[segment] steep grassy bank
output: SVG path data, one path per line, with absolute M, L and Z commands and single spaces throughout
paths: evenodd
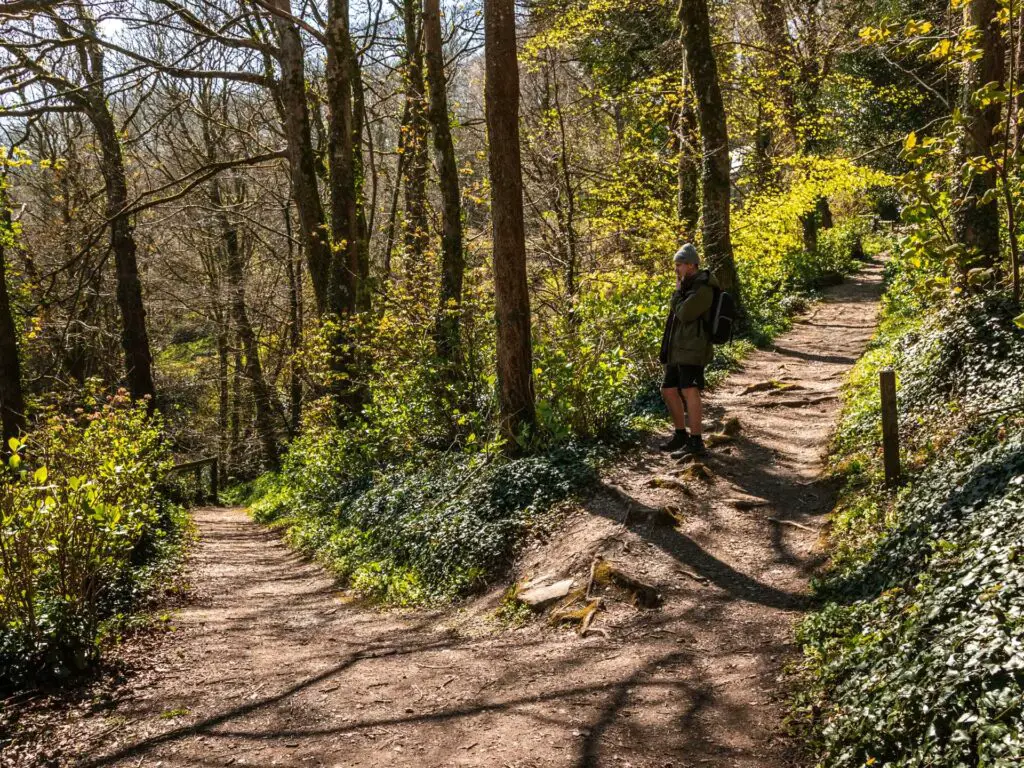
M 999 296 L 935 302 L 932 282 L 898 258 L 891 263 L 882 324 L 872 350 L 857 364 L 850 378 L 842 421 L 834 444 L 834 468 L 847 482 L 831 528 L 832 570 L 815 586 L 825 605 L 803 623 L 798 635 L 804 651 L 797 710 L 821 766 L 1010 766 L 1024 759 L 1024 468 L 1024 331 L 1018 326 L 1020 309 Z M 887 493 L 882 484 L 877 380 L 880 367 L 896 369 L 906 484 L 896 493 Z

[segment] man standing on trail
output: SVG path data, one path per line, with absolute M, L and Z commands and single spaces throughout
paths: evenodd
M 679 451 L 673 456 L 702 455 L 706 452 L 702 436 L 702 414 L 701 391 L 705 387 L 704 368 L 711 361 L 713 350 L 705 319 L 713 303 L 717 282 L 707 269 L 700 269 L 697 249 L 687 242 L 675 253 L 673 260 L 677 280 L 662 338 L 660 360 L 666 369 L 661 392 L 674 424 L 675 432 L 672 438 L 660 447 L 662 451 Z M 686 428 L 686 416 L 689 420 L 689 434 Z

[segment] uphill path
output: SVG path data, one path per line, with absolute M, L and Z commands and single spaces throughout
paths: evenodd
M 756 352 L 708 398 L 710 422 L 737 417 L 742 428 L 738 438 L 715 448 L 706 462 L 711 477 L 681 485 L 663 480 L 681 468 L 657 450 L 658 436 L 608 471 L 599 490 L 572 511 L 551 540 L 525 553 L 521 573 L 551 571 L 585 577 L 593 554 L 602 554 L 659 588 L 662 607 L 646 612 L 619 603 L 598 616 L 586 638 L 536 621 L 522 629 L 481 630 L 483 612 L 383 612 L 344 602 L 331 578 L 236 509 L 199 509 L 195 514 L 201 537 L 191 568 L 198 598 L 177 613 L 149 674 L 126 684 L 106 703 L 57 727 L 75 729 L 77 749 L 64 763 L 91 766 L 489 766 L 778 767 L 800 765 L 803 757 L 785 734 L 784 664 L 793 658 L 793 624 L 810 606 L 808 578 L 823 561 L 821 533 L 836 492 L 822 477 L 824 455 L 836 420 L 840 383 L 873 334 L 881 286 L 881 264 L 871 263 L 845 283 L 834 288 L 769 349 Z M 654 524 L 638 511 L 678 506 L 678 525 Z

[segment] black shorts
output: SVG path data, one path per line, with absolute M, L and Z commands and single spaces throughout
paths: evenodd
M 666 365 L 664 380 L 662 384 L 662 389 L 671 388 L 680 389 L 695 388 L 702 390 L 705 386 L 704 367 L 693 365 Z

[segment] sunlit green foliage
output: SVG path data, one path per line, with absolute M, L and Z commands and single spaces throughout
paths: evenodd
M 822 767 L 1015 765 L 1024 757 L 1024 734 L 1021 729 L 1024 597 L 1018 561 L 1024 538 L 1019 512 L 1024 502 L 1024 420 L 1024 332 L 1012 322 L 1017 309 L 1002 296 L 987 296 L 935 307 L 934 279 L 907 255 L 891 264 L 882 325 L 874 348 L 854 367 L 835 450 L 837 467 L 849 484 L 833 522 L 834 564 L 817 591 L 828 602 L 801 626 L 803 692 L 798 700 Z M 877 374 L 886 365 L 898 371 L 901 437 L 908 483 L 895 497 L 882 489 L 878 435 Z
M 649 413 L 660 412 L 658 351 L 674 280 L 669 250 L 652 267 L 616 265 L 582 274 L 572 311 L 536 310 L 534 326 L 534 369 L 538 422 L 533 434 L 523 436 L 523 443 L 537 458 L 511 461 L 503 456 L 494 423 L 493 332 L 489 326 L 468 324 L 464 378 L 454 378 L 434 356 L 429 319 L 416 297 L 398 289 L 393 298 L 395 309 L 373 320 L 372 330 L 352 334 L 369 346 L 357 355 L 374 361 L 364 376 L 372 398 L 362 417 L 339 427 L 331 423 L 329 408 L 309 409 L 303 435 L 290 446 L 283 471 L 260 482 L 254 492 L 256 517 L 287 529 L 291 541 L 331 567 L 349 587 L 384 600 L 403 604 L 454 597 L 485 584 L 505 567 L 528 529 L 541 520 L 549 504 L 582 488 L 593 473 L 580 440 L 613 445 L 652 425 Z M 749 288 L 752 331 L 757 339 L 769 339 L 787 326 L 789 315 L 813 289 L 856 269 L 855 251 L 869 226 L 856 193 L 887 181 L 886 177 L 841 161 L 817 161 L 796 166 L 793 186 L 751 202 L 736 217 L 748 227 L 736 240 L 741 282 Z M 803 251 L 798 217 L 824 193 L 833 197 L 839 224 L 823 233 L 816 254 Z M 748 337 L 718 348 L 708 374 L 711 382 L 719 380 L 752 345 Z M 490 308 L 483 271 L 474 273 L 465 312 L 467 317 Z M 313 343 L 305 364 L 312 370 L 330 370 L 318 357 L 324 348 Z
M 360 475 L 338 473 L 337 466 L 354 467 L 337 433 L 327 430 L 305 435 L 295 446 L 277 484 L 252 507 L 256 519 L 287 528 L 289 541 L 327 565 L 346 585 L 368 596 L 396 604 L 420 603 L 453 598 L 485 585 L 502 573 L 526 531 L 544 523 L 549 506 L 593 482 L 596 452 L 570 445 L 537 457 L 509 460 L 499 451 L 446 455 L 427 452 L 406 463 L 377 470 L 364 466 Z
M 746 308 L 756 332 L 772 336 L 784 327 L 786 317 L 781 304 L 787 295 L 803 292 L 848 273 L 852 267 L 855 241 L 869 230 L 869 221 L 856 218 L 869 212 L 862 200 L 863 193 L 870 188 L 889 186 L 890 180 L 886 174 L 856 165 L 843 159 L 810 157 L 788 160 L 788 184 L 781 190 L 770 190 L 757 194 L 737 212 L 734 221 L 734 248 Z M 827 197 L 832 207 L 840 216 L 840 227 L 822 232 L 817 253 L 806 252 L 799 217 L 812 213 L 820 197 Z
M 81 671 L 96 660 L 105 622 L 135 607 L 150 589 L 161 585 L 167 573 L 156 574 L 180 546 L 183 522 L 179 509 L 162 502 L 155 483 L 169 465 L 169 452 L 160 432 L 160 422 L 149 417 L 143 404 L 132 404 L 124 393 L 68 418 L 55 412 L 47 415 L 30 435 L 10 442 L 11 455 L 0 471 L 0 686 Z

